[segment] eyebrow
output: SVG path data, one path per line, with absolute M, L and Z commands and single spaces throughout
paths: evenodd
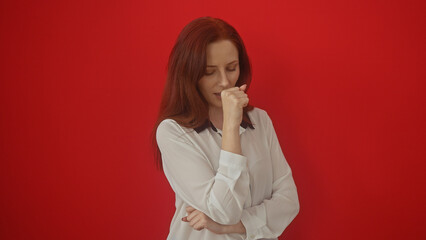
M 234 60 L 234 61 L 228 63 L 225 65 L 230 65 L 230 64 L 238 62 L 238 60 Z M 215 65 L 207 65 L 207 67 L 218 67 Z

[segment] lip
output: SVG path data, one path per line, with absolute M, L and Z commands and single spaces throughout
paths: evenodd
M 221 98 L 221 93 L 214 93 L 215 96 L 219 98 Z

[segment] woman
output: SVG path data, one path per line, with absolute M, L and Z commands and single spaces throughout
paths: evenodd
M 251 70 L 249 60 L 242 40 L 234 28 L 222 20 L 209 17 L 203 17 L 194 20 L 184 27 L 177 40 L 169 58 L 167 82 L 164 91 L 155 132 L 159 154 L 157 162 L 164 172 L 175 194 L 176 200 L 176 211 L 171 224 L 168 239 L 184 240 L 189 239 L 257 239 L 270 238 L 277 239 L 299 212 L 299 205 L 296 187 L 292 177 L 292 172 L 284 157 L 270 118 L 264 110 L 250 106 L 247 94 L 251 80 Z

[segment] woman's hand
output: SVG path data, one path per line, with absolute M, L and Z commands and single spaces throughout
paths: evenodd
M 241 124 L 243 113 L 243 108 L 248 105 L 249 100 L 248 96 L 245 92 L 247 85 L 245 84 L 240 87 L 235 87 L 224 90 L 221 93 L 222 106 L 223 110 L 224 120 L 224 124 L 228 124 L 232 127 L 237 127 Z
M 186 217 L 182 218 L 182 221 L 188 222 L 194 229 L 199 231 L 203 229 L 207 229 L 212 232 L 217 234 L 221 234 L 225 233 L 224 230 L 224 225 L 216 223 L 216 222 L 203 213 L 197 210 L 192 207 L 188 206 L 186 209 L 187 213 Z
M 188 222 L 194 229 L 199 231 L 203 229 L 206 229 L 214 233 L 219 234 L 228 234 L 233 233 L 246 234 L 246 230 L 244 226 L 241 221 L 236 224 L 232 225 L 223 225 L 218 223 L 214 221 L 202 212 L 199 211 L 190 206 L 189 205 L 186 209 L 188 216 L 183 218 L 182 217 L 182 221 Z

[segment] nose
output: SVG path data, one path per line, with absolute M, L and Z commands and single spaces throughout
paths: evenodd
M 220 71 L 220 83 L 221 87 L 223 87 L 225 89 L 232 87 L 230 86 L 231 84 L 229 79 L 225 71 Z

